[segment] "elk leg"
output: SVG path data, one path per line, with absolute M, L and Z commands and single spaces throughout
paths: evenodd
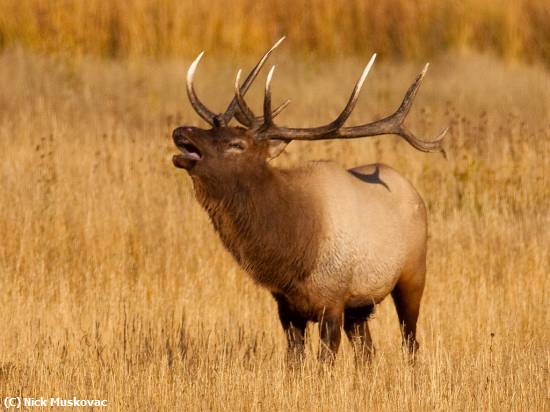
M 375 351 L 369 329 L 368 324 L 368 319 L 374 308 L 374 305 L 369 305 L 367 306 L 352 308 L 347 308 L 344 313 L 344 329 L 348 338 L 354 349 L 356 363 L 361 364 L 370 359 Z
M 331 310 L 333 311 L 326 310 L 321 317 L 319 325 L 321 343 L 320 344 L 319 359 L 323 362 L 328 363 L 333 363 L 338 350 L 341 338 L 342 316 L 342 310 Z
M 287 360 L 292 363 L 303 360 L 305 345 L 305 331 L 307 324 L 307 320 L 293 309 L 284 295 L 273 293 L 273 294 L 278 306 L 278 312 L 281 323 L 286 335 L 288 344 Z
M 419 313 L 421 299 L 424 287 L 423 275 L 421 281 L 400 280 L 392 292 L 392 297 L 394 301 L 401 326 L 403 343 L 407 348 L 410 354 L 414 354 L 419 348 L 419 344 L 416 338 L 416 326 Z

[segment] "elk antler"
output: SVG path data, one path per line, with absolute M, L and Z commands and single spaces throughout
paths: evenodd
M 244 100 L 241 91 L 243 86 L 239 87 L 242 70 L 239 69 L 237 73 L 235 84 L 235 102 L 239 110 L 239 112 L 242 118 L 235 115 L 240 123 L 250 128 L 255 128 L 264 123 L 266 118 L 265 116 L 255 116 L 253 112 Z M 290 102 L 290 98 L 286 100 L 272 112 L 270 112 L 267 118 L 269 122 L 287 107 Z M 272 76 L 273 66 L 268 75 L 268 76 Z
M 248 75 L 240 89 L 240 94 L 244 95 L 252 83 L 254 81 L 265 62 L 274 50 L 283 42 L 286 37 L 284 36 L 276 42 L 261 58 Z M 242 113 L 236 97 L 234 97 L 223 116 L 226 124 L 229 123 L 233 116 L 235 116 L 239 122 L 246 126 L 251 126 L 252 124 L 248 123 L 248 116 L 252 113 Z M 288 100 L 280 106 L 273 112 L 273 116 L 277 116 L 288 104 L 290 101 Z M 263 120 L 261 117 L 253 120 L 256 121 Z
M 208 109 L 200 100 L 197 96 L 194 90 L 193 83 L 194 75 L 197 67 L 201 59 L 204 54 L 203 50 L 198 56 L 192 63 L 189 68 L 187 73 L 186 84 L 187 91 L 188 97 L 192 106 L 200 117 L 201 117 L 208 123 L 212 126 L 214 126 L 217 115 Z
M 387 134 L 397 134 L 418 150 L 426 152 L 440 151 L 445 155 L 441 143 L 448 129 L 444 129 L 434 140 L 428 141 L 419 139 L 403 125 L 405 119 L 412 105 L 415 96 L 427 71 L 429 64 L 427 64 L 407 91 L 399 108 L 391 115 L 376 121 L 353 127 L 342 127 L 353 110 L 357 101 L 360 90 L 376 58 L 374 53 L 355 86 L 346 106 L 337 118 L 327 125 L 311 128 L 292 128 L 280 127 L 274 124 L 271 109 L 271 92 L 270 88 L 274 67 L 272 67 L 267 77 L 266 83 L 263 109 L 264 119 L 263 123 L 254 122 L 254 132 L 256 137 L 260 139 L 303 140 L 316 140 L 366 137 Z M 251 110 L 246 103 L 238 86 L 240 75 L 240 70 L 237 76 L 235 86 L 235 98 L 243 113 L 247 115 L 249 121 L 254 117 Z
M 264 121 L 262 117 L 255 118 L 251 113 L 243 113 L 241 108 L 238 104 L 235 96 L 223 114 L 217 114 L 209 110 L 200 100 L 197 96 L 193 85 L 194 75 L 200 61 L 204 54 L 203 50 L 192 63 L 189 68 L 187 74 L 187 80 L 186 84 L 188 97 L 195 111 L 207 122 L 214 127 L 226 125 L 231 121 L 234 115 L 240 123 L 248 127 Z M 283 41 L 286 37 L 282 37 L 264 54 L 248 75 L 240 90 L 240 94 L 244 95 L 247 91 L 270 55 Z M 280 113 L 290 101 L 287 101 L 273 112 L 273 117 Z

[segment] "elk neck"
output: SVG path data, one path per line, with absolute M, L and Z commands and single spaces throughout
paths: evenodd
M 196 196 L 209 215 L 213 225 L 225 246 L 232 254 L 240 265 L 259 283 L 275 292 L 290 292 L 299 280 L 303 279 L 311 273 L 316 264 L 322 232 L 320 203 L 300 185 L 299 176 L 303 172 L 273 168 L 266 163 L 214 178 L 205 178 L 197 177 L 193 179 Z

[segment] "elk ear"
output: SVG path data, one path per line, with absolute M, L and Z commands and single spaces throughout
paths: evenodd
M 270 139 L 268 142 L 268 159 L 270 160 L 275 158 L 281 154 L 283 152 L 290 141 L 288 140 Z

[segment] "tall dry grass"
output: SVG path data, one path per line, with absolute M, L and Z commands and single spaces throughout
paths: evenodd
M 196 1 L 188 0 L 163 0 L 105 1 L 101 0 L 44 2 L 40 0 L 0 0 L 0 46 L 19 43 L 42 50 L 67 51 L 73 53 L 93 53 L 104 56 L 189 56 L 201 48 L 212 50 L 259 52 L 283 34 L 289 35 L 294 49 L 329 54 L 382 52 L 387 56 L 398 58 L 426 58 L 450 49 L 487 50 L 509 59 L 550 62 L 550 6 L 547 0 L 465 0 L 461 1 L 405 0 L 366 1 L 362 0 L 235 0 L 230 2 L 223 0 Z
M 277 319 L 275 304 L 267 292 L 254 285 L 223 249 L 193 196 L 188 177 L 171 165 L 171 129 L 182 123 L 195 123 L 198 119 L 186 102 L 183 83 L 184 61 L 158 64 L 144 61 L 104 62 L 88 59 L 65 61 L 12 48 L 0 55 L 0 287 L 4 309 L 0 313 L 0 392 L 2 396 L 105 398 L 113 410 L 201 409 L 206 410 L 548 410 L 549 332 L 548 292 L 549 266 L 550 75 L 542 69 L 503 65 L 487 57 L 456 58 L 450 55 L 434 62 L 409 119 L 411 129 L 428 136 L 449 123 L 448 160 L 417 152 L 394 136 L 343 142 L 293 143 L 277 164 L 286 167 L 314 158 L 333 158 L 346 167 L 380 160 L 395 167 L 414 183 L 428 204 L 430 220 L 428 281 L 419 324 L 421 355 L 415 368 L 409 366 L 401 355 L 398 323 L 391 302 L 383 302 L 371 323 L 377 354 L 371 366 L 356 371 L 350 346 L 344 342 L 334 369 L 320 374 L 315 358 L 316 330 L 311 328 L 307 360 L 301 372 L 291 373 L 284 368 L 285 341 Z M 355 59 L 301 63 L 282 55 L 273 87 L 276 99 L 293 98 L 280 121 L 296 125 L 319 125 L 341 109 L 363 62 Z M 394 108 L 420 66 L 381 64 L 372 72 L 351 123 L 380 116 Z M 198 75 L 198 91 L 211 106 L 220 110 L 228 101 L 236 62 L 207 60 Z

